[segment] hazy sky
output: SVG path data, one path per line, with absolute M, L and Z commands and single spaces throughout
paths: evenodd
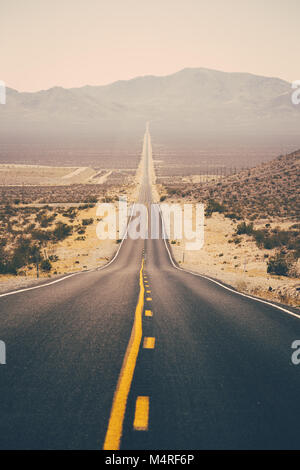
M 98 85 L 146 74 L 166 75 L 187 67 L 205 67 L 228 71 L 238 71 L 280 77 L 290 81 L 300 79 L 299 50 L 300 10 L 300 0 L 0 0 L 0 80 L 4 80 L 9 87 L 29 91 L 49 88 L 56 85 L 67 87 L 81 86 L 87 84 Z

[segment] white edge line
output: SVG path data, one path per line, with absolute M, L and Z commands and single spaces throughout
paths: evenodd
M 130 218 L 125 232 L 121 242 L 118 249 L 116 253 L 110 262 L 105 265 L 101 267 L 83 271 L 81 271 L 74 273 L 68 275 L 56 280 L 37 286 L 34 286 L 17 290 L 1 294 L 0 293 L 0 298 L 20 293 L 45 287 L 52 285 L 67 279 L 76 275 L 83 274 L 90 272 L 94 270 L 99 271 L 106 268 L 116 259 L 118 255 L 125 238 L 127 237 L 128 229 L 129 224 L 132 218 L 134 206 L 135 206 L 135 202 L 132 207 Z
M 176 265 L 171 254 L 168 246 L 166 240 L 166 234 L 164 221 L 161 210 L 159 204 L 159 209 L 162 221 L 163 235 L 164 242 L 171 262 L 174 268 L 187 273 L 191 274 L 195 276 L 201 277 L 212 282 L 229 291 L 237 295 L 248 298 L 255 301 L 274 307 L 290 315 L 300 319 L 300 315 L 297 314 L 277 305 L 267 301 L 250 296 L 252 295 L 245 294 L 224 285 L 222 283 L 204 275 L 187 270 Z
M 127 238 L 128 228 L 132 218 L 133 214 L 133 210 L 135 206 L 135 203 L 133 203 L 129 220 L 127 224 L 126 230 L 120 244 L 118 249 L 116 253 L 112 259 L 105 265 L 97 268 L 94 270 L 98 271 L 102 270 L 108 267 L 117 257 L 121 248 L 125 238 Z
M 47 283 L 37 286 L 30 287 L 9 292 L 8 293 L 0 294 L 0 298 L 3 297 L 15 294 L 44 287 L 60 282 L 66 279 L 79 274 L 82 274 L 89 271 L 81 271 L 79 272 L 73 273 L 64 277 Z

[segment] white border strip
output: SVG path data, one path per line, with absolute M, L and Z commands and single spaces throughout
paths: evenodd
M 163 234 L 164 243 L 168 253 L 171 262 L 174 268 L 187 273 L 206 279 L 235 294 L 267 305 L 278 309 L 290 315 L 300 319 L 300 315 L 290 311 L 282 307 L 267 301 L 250 296 L 252 295 L 245 294 L 224 285 L 222 283 L 204 275 L 187 270 L 180 267 L 176 265 L 170 252 L 166 239 L 166 233 L 165 226 L 161 210 L 159 205 L 159 208 L 162 222 Z

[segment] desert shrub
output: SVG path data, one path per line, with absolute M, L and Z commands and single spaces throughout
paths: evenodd
M 266 231 L 264 230 L 254 230 L 253 232 L 253 236 L 256 242 L 257 246 L 263 246 L 265 238 Z
M 52 232 L 54 240 L 59 241 L 63 240 L 69 236 L 72 232 L 72 227 L 67 225 L 67 224 L 60 222 L 59 221 L 56 225 L 56 227 Z
M 288 230 L 289 231 L 282 230 L 278 229 L 273 229 L 270 233 L 267 229 L 259 230 L 253 230 L 252 234 L 258 246 L 265 248 L 265 249 L 282 248 L 286 247 L 290 251 L 294 252 L 295 257 L 299 257 L 300 249 L 300 235 L 298 231 Z
M 265 237 L 263 241 L 263 245 L 264 249 L 272 249 L 276 247 L 277 246 L 279 246 L 275 243 L 274 239 L 266 237 Z
M 2 274 L 6 273 L 7 260 L 3 245 L 0 245 L 0 274 Z
M 31 231 L 31 236 L 33 240 L 36 240 L 41 242 L 48 241 L 52 238 L 52 233 L 51 231 L 35 229 Z
M 225 211 L 225 206 L 221 204 L 213 199 L 209 199 L 206 207 L 205 214 L 207 217 L 211 216 L 213 212 L 224 213 Z
M 174 188 L 166 188 L 167 191 L 170 196 L 176 196 L 174 195 L 181 196 L 182 194 L 182 190 L 181 192 L 180 188 L 176 188 L 172 187 Z
M 10 216 L 14 214 L 15 214 L 15 210 L 12 207 L 8 205 L 7 204 L 3 210 L 4 215 L 8 215 Z
M 41 258 L 40 248 L 36 245 L 31 243 L 30 240 L 21 238 L 18 242 L 16 248 L 8 255 L 6 255 L 4 263 L 0 261 L 1 266 L 0 268 L 2 273 L 17 274 L 18 270 L 26 265 L 34 263 Z
M 48 227 L 54 219 L 56 217 L 50 216 L 52 217 L 48 217 L 44 216 L 41 220 L 40 222 L 40 226 L 44 228 Z
M 248 224 L 244 221 L 239 224 L 238 225 L 236 229 L 236 235 L 240 235 L 245 234 L 249 235 L 253 234 L 253 223 L 250 223 Z
M 91 203 L 96 204 L 98 201 L 98 197 L 96 196 L 91 195 L 87 197 L 86 197 L 84 201 L 86 203 Z
M 289 267 L 288 263 L 284 256 L 280 253 L 278 253 L 273 257 L 272 257 L 268 260 L 267 267 L 267 272 L 271 274 L 281 275 L 282 276 L 286 276 L 288 275 Z
M 54 217 L 56 216 L 52 215 L 48 217 L 47 216 L 46 214 L 42 212 L 36 215 L 36 221 L 38 221 L 41 227 L 45 228 L 49 226 L 51 222 L 56 218 Z
M 70 208 L 63 212 L 62 215 L 62 216 L 70 219 L 71 221 L 75 219 L 76 215 L 76 210 L 74 208 L 70 207 Z
M 87 219 L 83 219 L 82 221 L 82 225 L 85 226 L 93 224 L 94 220 L 93 218 L 89 218 Z
M 226 217 L 233 220 L 240 220 L 241 218 L 240 216 L 235 213 L 226 213 L 225 216 Z
M 24 233 L 29 233 L 31 234 L 33 230 L 34 230 L 36 225 L 34 224 L 36 223 L 30 223 L 29 225 L 24 228 Z
M 51 271 L 52 266 L 51 263 L 48 259 L 43 259 L 40 264 L 40 268 L 43 272 L 47 272 Z

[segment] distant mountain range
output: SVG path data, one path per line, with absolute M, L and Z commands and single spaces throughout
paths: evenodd
M 189 68 L 165 77 L 150 76 L 140 77 L 126 81 L 120 81 L 104 86 L 86 86 L 79 88 L 66 89 L 59 87 L 33 93 L 21 92 L 11 89 L 7 89 L 7 105 L 0 105 L 0 140 L 20 139 L 42 138 L 77 139 L 86 138 L 99 140 L 112 138 L 117 139 L 119 135 L 135 137 L 141 137 L 146 121 L 150 121 L 151 132 L 162 138 L 166 135 L 187 139 L 201 136 L 232 137 L 247 136 L 251 139 L 256 135 L 273 137 L 280 140 L 280 136 L 300 137 L 300 106 L 293 105 L 291 99 L 292 90 L 291 84 L 283 80 L 244 73 L 229 73 L 201 68 Z

